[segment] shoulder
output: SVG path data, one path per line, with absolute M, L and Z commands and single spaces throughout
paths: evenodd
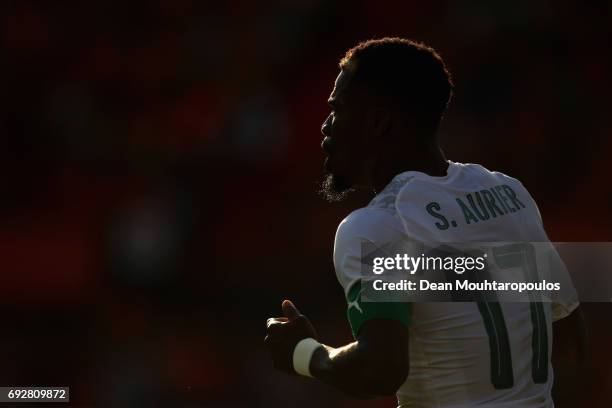
M 400 221 L 385 209 L 365 207 L 352 212 L 339 224 L 336 234 L 334 245 L 334 254 L 333 258 L 336 275 L 347 296 L 349 289 L 362 277 L 363 255 L 379 248 L 385 248 L 401 240 L 403 236 L 403 232 Z
M 336 236 L 336 243 L 347 241 L 368 241 L 373 243 L 377 243 L 394 239 L 403 231 L 399 220 L 391 212 L 387 211 L 383 208 L 372 207 L 368 206 L 354 211 L 341 221 L 337 229 Z
M 466 173 L 475 176 L 488 177 L 496 180 L 503 183 L 518 187 L 526 191 L 526 189 L 520 180 L 507 174 L 500 171 L 491 170 L 479 164 L 469 163 L 467 164 L 461 164 L 464 168 Z
M 397 194 L 399 201 L 411 196 L 426 196 L 431 193 L 435 195 L 439 191 L 444 191 L 475 188 L 483 186 L 507 185 L 525 192 L 527 191 L 523 184 L 517 179 L 499 171 L 491 170 L 480 164 L 472 163 L 461 163 L 449 161 L 450 167 L 447 175 L 443 177 L 432 177 L 422 174 L 412 177 L 400 190 Z
M 511 193 L 509 194 L 517 193 L 528 201 L 535 206 L 535 201 L 531 195 L 528 190 L 520 180 L 502 172 L 498 171 L 492 171 L 488 169 L 483 166 L 475 164 L 470 164 L 473 166 L 474 170 L 479 172 L 482 174 L 490 174 L 502 188 Z M 506 189 L 510 188 L 510 190 Z
M 401 221 L 386 211 L 376 208 L 365 207 L 355 211 L 348 215 L 339 225 L 336 234 L 334 244 L 334 261 L 336 265 L 337 271 L 342 269 L 342 265 L 346 266 L 347 260 L 360 259 L 361 255 L 364 250 L 371 250 L 374 248 L 386 248 L 404 240 L 405 236 Z
M 483 166 L 478 164 L 473 164 L 463 164 L 467 177 L 473 179 L 476 183 L 480 182 L 489 188 L 494 189 L 499 192 L 503 199 L 517 200 L 522 208 L 528 207 L 530 213 L 534 214 L 541 225 L 542 223 L 542 218 L 536 202 L 533 197 L 523 183 L 518 179 L 502 172 L 490 170 Z
M 384 189 L 372 199 L 367 208 L 378 209 L 384 210 L 391 214 L 394 214 L 396 210 L 395 205 L 400 191 L 406 188 L 416 177 L 408 172 L 406 172 L 395 177 L 390 183 L 386 185 Z

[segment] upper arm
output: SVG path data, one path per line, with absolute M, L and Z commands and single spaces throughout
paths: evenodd
M 364 322 L 375 318 L 397 320 L 406 326 L 408 325 L 410 316 L 410 307 L 408 303 L 385 302 L 362 302 L 361 295 L 366 288 L 362 284 L 362 278 L 370 275 L 371 263 L 369 259 L 373 253 L 385 253 L 391 244 L 401 242 L 404 238 L 398 222 L 394 217 L 383 211 L 365 208 L 354 212 L 341 223 L 336 234 L 334 250 L 334 264 L 337 277 L 339 282 L 343 288 L 347 304 L 347 316 L 354 336 L 356 339 Z
M 367 369 L 358 375 L 367 377 L 369 383 L 383 394 L 393 394 L 405 380 L 408 373 L 409 364 L 408 355 L 408 330 L 411 314 L 411 303 L 361 301 L 363 269 L 370 267 L 367 259 L 372 249 L 379 250 L 404 239 L 402 228 L 394 217 L 383 211 L 370 209 L 362 209 L 353 213 L 340 224 L 336 236 L 334 250 L 334 264 L 337 277 L 344 290 L 347 303 L 347 315 L 362 361 Z
M 353 212 L 340 223 L 337 230 L 334 243 L 334 265 L 337 278 L 344 290 L 345 296 L 348 297 L 349 291 L 363 276 L 364 268 L 369 268 L 366 258 L 372 251 L 383 252 L 390 246 L 405 239 L 402 228 L 398 220 L 388 213 L 379 209 L 363 208 Z

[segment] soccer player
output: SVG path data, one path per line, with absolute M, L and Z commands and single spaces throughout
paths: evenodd
M 475 302 L 366 302 L 361 300 L 363 241 L 382 248 L 404 240 L 430 242 L 548 242 L 537 207 L 529 193 L 518 180 L 475 164 L 461 164 L 446 159 L 438 144 L 437 130 L 454 88 L 449 73 L 440 57 L 432 48 L 406 39 L 385 38 L 363 42 L 349 50 L 340 62 L 340 71 L 328 102 L 332 110 L 322 127 L 327 173 L 324 190 L 330 200 L 340 199 L 352 189 L 369 189 L 377 193 L 369 205 L 353 212 L 339 224 L 334 244 L 334 266 L 347 300 L 347 314 L 355 341 L 338 349 L 321 344 L 312 323 L 287 299 L 282 304 L 283 317 L 268 318 L 266 342 L 275 367 L 289 373 L 314 377 L 358 398 L 368 398 L 396 393 L 400 407 L 552 407 L 552 323 L 563 319 L 570 337 L 579 332 L 581 318 L 576 294 L 573 288 L 550 302 L 479 303 Z M 567 347 L 576 348 L 577 341 L 566 337 Z

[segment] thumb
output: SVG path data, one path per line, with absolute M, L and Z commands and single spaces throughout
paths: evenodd
M 301 314 L 300 312 L 293 303 L 289 300 L 284 300 L 282 304 L 282 308 L 284 316 L 288 318 L 289 320 L 293 320 L 300 316 Z

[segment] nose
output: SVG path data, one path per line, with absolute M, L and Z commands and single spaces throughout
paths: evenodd
M 325 136 L 329 137 L 330 136 L 331 124 L 331 119 L 332 115 L 330 114 L 325 120 L 322 125 L 321 129 L 321 133 Z

